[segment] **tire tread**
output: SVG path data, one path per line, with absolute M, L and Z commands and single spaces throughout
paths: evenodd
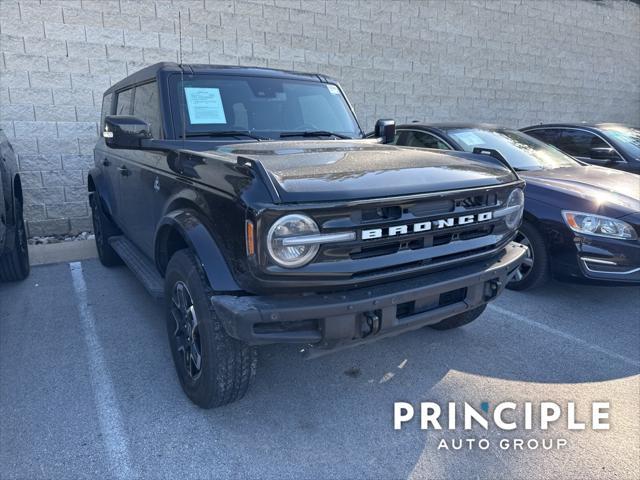
M 201 390 L 191 393 L 185 388 L 185 391 L 192 401 L 203 408 L 216 408 L 237 401 L 244 396 L 253 382 L 255 377 L 257 362 L 257 349 L 229 336 L 226 332 L 214 309 L 207 300 L 209 320 L 212 328 L 210 329 L 215 351 L 215 358 L 218 363 L 213 384 L 203 385 Z M 194 253 L 187 248 L 174 253 L 167 268 L 167 275 L 175 262 L 188 262 L 190 268 L 194 268 L 198 275 L 198 279 L 208 299 L 214 293 L 198 260 Z M 169 302 L 171 293 L 167 284 L 166 296 Z

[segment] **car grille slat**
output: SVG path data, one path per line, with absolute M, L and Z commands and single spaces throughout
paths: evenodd
M 368 205 L 360 209 L 353 209 L 341 216 L 327 212 L 319 220 L 323 233 L 330 233 L 352 229 L 357 230 L 358 240 L 322 246 L 316 262 L 329 262 L 339 260 L 362 260 L 390 255 L 409 250 L 423 250 L 429 262 L 436 260 L 428 254 L 431 248 L 473 239 L 502 233 L 496 226 L 504 223 L 500 220 L 489 220 L 481 224 L 475 223 L 428 231 L 366 240 L 360 240 L 361 230 L 381 228 L 385 230 L 392 226 L 416 223 L 466 215 L 472 215 L 497 209 L 504 202 L 512 187 L 507 189 L 499 187 L 466 194 L 455 194 L 404 203 L 400 201 L 393 204 Z

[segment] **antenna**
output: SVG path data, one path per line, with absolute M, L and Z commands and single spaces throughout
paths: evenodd
M 179 53 L 178 51 L 179 59 L 179 63 L 181 74 L 181 92 L 178 94 L 181 99 L 184 91 L 184 72 L 182 50 L 182 39 L 181 16 L 181 11 L 179 8 L 178 13 L 178 17 L 179 23 L 178 27 L 179 33 Z M 183 147 L 185 146 L 184 144 L 186 136 L 186 131 L 185 106 L 181 107 L 182 127 L 182 137 Z
M 179 23 L 178 27 L 179 33 L 179 63 L 181 66 L 182 62 L 182 44 L 181 25 L 181 12 L 182 11 L 178 10 L 178 17 Z

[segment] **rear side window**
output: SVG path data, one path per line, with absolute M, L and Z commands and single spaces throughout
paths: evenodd
M 555 144 L 560 149 L 573 156 L 590 158 L 590 150 L 593 148 L 606 148 L 610 146 L 596 135 L 592 133 L 582 130 L 571 130 L 567 129 L 562 132 L 562 134 Z
M 101 117 L 100 128 L 102 132 L 104 129 L 104 122 L 106 116 L 111 114 L 111 111 L 113 94 L 108 94 L 103 97 L 102 107 L 101 112 Z
M 133 115 L 143 120 L 149 124 L 153 138 L 161 138 L 161 120 L 159 108 L 159 104 L 158 91 L 156 82 L 151 82 L 146 84 L 137 86 L 135 89 L 133 109 Z
M 117 96 L 117 102 L 116 115 L 131 115 L 132 111 L 133 89 L 129 89 L 118 93 Z
M 534 130 L 523 132 L 534 137 L 540 140 L 553 145 L 557 145 L 563 130 L 557 129 L 536 129 Z
M 450 147 L 438 138 L 426 132 L 422 132 L 413 130 L 408 130 L 404 132 L 402 140 L 396 144 L 407 146 L 422 148 L 426 148 L 450 150 Z

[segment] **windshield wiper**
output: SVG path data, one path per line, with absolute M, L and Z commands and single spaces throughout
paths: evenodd
M 316 131 L 296 131 L 284 132 L 280 133 L 280 138 L 299 136 L 303 137 L 326 136 L 333 136 L 342 139 L 352 139 L 352 137 L 345 135 L 329 131 L 320 130 Z
M 254 139 L 259 141 L 264 140 L 268 140 L 267 138 L 254 135 L 248 131 L 239 131 L 221 131 L 199 132 L 192 132 L 186 133 L 185 137 L 202 137 L 206 136 L 215 137 L 240 137 L 242 136 Z

